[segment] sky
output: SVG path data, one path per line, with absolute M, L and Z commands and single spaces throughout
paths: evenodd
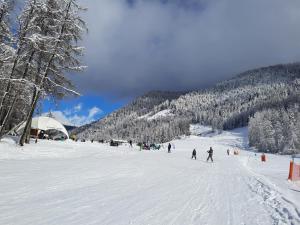
M 196 90 L 212 86 L 217 82 L 224 80 L 246 70 L 276 64 L 300 61 L 300 0 L 295 0 L 81 0 L 81 4 L 89 9 L 82 15 L 88 24 L 89 32 L 84 36 L 82 44 L 86 49 L 83 61 L 88 68 L 82 73 L 69 75 L 84 97 L 63 101 L 57 107 L 47 101 L 44 105 L 44 112 L 51 110 L 61 114 L 73 124 L 81 125 L 100 118 L 122 106 L 135 97 L 152 90 L 184 91 L 189 90 Z M 81 110 L 75 110 L 81 104 Z
M 52 116 L 65 125 L 74 126 L 81 126 L 90 123 L 103 117 L 111 112 L 116 110 L 125 105 L 130 100 L 126 99 L 120 100 L 112 99 L 109 97 L 87 95 L 78 98 L 66 99 L 62 101 L 54 102 L 51 100 L 46 100 L 43 102 L 41 107 L 38 111 L 38 115 L 49 116 L 49 112 Z

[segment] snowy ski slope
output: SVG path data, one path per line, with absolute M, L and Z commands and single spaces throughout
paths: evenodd
M 281 156 L 267 155 L 267 163 L 260 163 L 259 156 L 242 150 L 240 156 L 226 155 L 227 148 L 238 147 L 242 149 L 246 147 L 245 129 L 240 129 L 232 132 L 227 132 L 210 137 L 203 137 L 193 136 L 172 142 L 175 147 L 170 154 L 166 153 L 166 149 L 159 151 L 140 151 L 125 146 L 116 148 L 97 143 L 54 142 L 44 141 L 21 148 L 16 146 L 8 139 L 0 143 L 0 224 L 7 225 L 62 225 L 96 224 L 105 225 L 241 225 L 300 224 L 300 185 L 287 181 L 289 162 L 289 157 Z M 214 163 L 206 163 L 207 151 L 211 145 L 215 150 Z M 197 148 L 198 157 L 197 161 L 191 159 L 192 148 Z

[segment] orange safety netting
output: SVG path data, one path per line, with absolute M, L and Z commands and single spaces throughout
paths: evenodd
M 289 175 L 288 179 L 294 181 L 299 181 L 300 179 L 300 164 L 297 164 L 292 161 L 290 163 L 290 168 Z

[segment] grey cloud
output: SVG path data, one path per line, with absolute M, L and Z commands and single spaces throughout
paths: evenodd
M 86 15 L 89 26 L 89 33 L 84 40 L 84 44 L 87 48 L 85 61 L 89 68 L 83 75 L 75 75 L 76 83 L 84 93 L 111 94 L 126 97 L 130 97 L 151 90 L 187 90 L 203 88 L 234 75 L 245 70 L 273 64 L 300 61 L 300 1 L 296 0 L 209 0 L 89 0 L 83 0 L 83 4 L 90 8 Z

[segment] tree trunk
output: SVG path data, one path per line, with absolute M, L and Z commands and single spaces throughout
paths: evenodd
M 9 118 L 11 113 L 12 113 L 13 109 L 13 105 L 14 105 L 17 99 L 17 97 L 15 94 L 12 105 L 9 109 L 2 122 L 0 126 L 0 140 L 1 140 L 5 133 L 4 130 L 5 132 L 5 127 Z
M 31 122 L 37 103 L 39 98 L 40 90 L 39 92 L 36 88 L 33 97 L 33 99 L 30 110 L 27 116 L 26 121 L 25 127 L 21 137 L 19 141 L 19 144 L 22 146 L 24 146 L 25 140 L 26 142 L 27 132 L 31 126 Z
M 32 123 L 32 118 L 31 118 L 28 128 L 28 130 L 26 132 L 27 136 L 26 134 L 25 142 L 26 144 L 30 144 L 31 129 Z

